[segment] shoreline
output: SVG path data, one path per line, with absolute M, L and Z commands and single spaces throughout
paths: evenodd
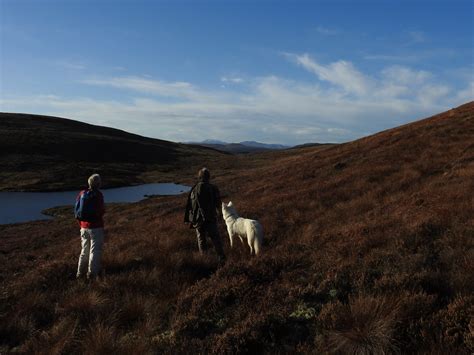
M 34 222 L 44 220 L 48 220 L 60 216 L 65 216 L 71 213 L 78 190 L 66 190 L 68 191 L 38 192 L 0 192 L 0 194 L 5 199 L 6 203 L 0 210 L 0 225 Z M 125 204 L 130 204 L 153 198 L 184 195 L 192 188 L 188 185 L 179 184 L 172 182 L 170 183 L 155 183 L 135 185 L 117 188 L 101 189 L 104 194 L 106 201 L 106 205 Z
M 61 188 L 49 187 L 35 187 L 19 189 L 11 188 L 0 188 L 0 193 L 4 192 L 13 193 L 44 193 L 65 192 L 69 192 L 80 191 L 88 188 L 86 184 L 79 185 L 66 183 Z M 106 184 L 102 186 L 101 190 L 107 190 L 119 188 L 124 188 L 152 184 L 165 184 L 170 183 L 178 185 L 185 185 L 190 183 L 184 179 L 180 181 L 176 180 L 171 181 L 147 181 L 139 182 L 128 184 L 124 182 L 123 184 L 118 183 Z M 51 186 L 51 184 L 48 185 Z

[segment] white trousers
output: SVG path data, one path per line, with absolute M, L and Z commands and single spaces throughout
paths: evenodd
M 81 238 L 81 244 L 82 248 L 78 264 L 77 277 L 82 276 L 87 271 L 87 277 L 93 277 L 97 276 L 100 270 L 101 266 L 101 258 L 103 246 L 104 236 L 104 228 L 99 228 L 91 229 L 81 228 L 80 232 Z

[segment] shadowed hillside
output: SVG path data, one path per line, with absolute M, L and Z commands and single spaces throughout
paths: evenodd
M 346 144 L 321 148 L 312 147 L 245 157 L 254 160 L 253 164 L 237 159 L 229 167 L 228 174 L 217 179 L 225 201 L 232 200 L 242 216 L 259 219 L 264 226 L 266 237 L 262 257 L 250 258 L 247 247 L 238 243 L 231 251 L 226 238 L 225 250 L 229 258 L 225 266 L 218 270 L 214 256 L 199 257 L 193 232 L 182 225 L 182 214 L 186 196 L 154 198 L 134 204 L 109 206 L 106 222 L 109 234 L 104 256 L 105 277 L 90 286 L 73 279 L 80 246 L 78 231 L 68 209 L 57 209 L 57 220 L 0 227 L 1 298 L 0 319 L 1 351 L 89 353 L 249 353 L 320 353 L 361 354 L 382 353 L 471 354 L 474 350 L 474 240 L 474 106 L 472 102 L 439 115 Z
M 222 154 L 214 150 L 143 137 L 115 129 L 93 125 L 62 118 L 26 114 L 0 113 L 0 164 L 2 168 L 0 175 L 0 190 L 54 190 L 75 189 L 83 184 L 83 176 L 96 172 L 109 176 L 106 187 L 128 185 L 159 180 L 183 178 L 182 170 L 199 162 L 219 158 Z

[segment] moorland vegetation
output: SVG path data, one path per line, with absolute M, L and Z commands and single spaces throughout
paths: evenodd
M 12 351 L 46 353 L 326 353 L 357 354 L 388 353 L 471 354 L 474 350 L 474 119 L 474 101 L 438 115 L 345 144 L 326 147 L 313 147 L 227 158 L 224 172 L 215 177 L 225 201 L 232 200 L 242 216 L 258 219 L 265 229 L 265 242 L 261 256 L 250 258 L 247 246 L 237 243 L 231 251 L 226 238 L 224 244 L 229 261 L 220 269 L 212 254 L 203 257 L 198 254 L 194 234 L 181 222 L 186 196 L 156 197 L 132 204 L 109 206 L 105 221 L 109 234 L 103 259 L 105 272 L 102 278 L 91 284 L 76 281 L 74 277 L 79 249 L 78 229 L 69 208 L 58 208 L 55 220 L 0 226 L 0 340 L 0 352 Z M 203 163 L 217 173 L 221 162 L 203 159 Z

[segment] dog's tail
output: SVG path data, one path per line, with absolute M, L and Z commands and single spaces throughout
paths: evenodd
M 254 233 L 254 237 L 253 246 L 255 253 L 255 255 L 257 255 L 261 252 L 263 240 L 263 228 L 260 223 L 257 222 L 253 224 Z

